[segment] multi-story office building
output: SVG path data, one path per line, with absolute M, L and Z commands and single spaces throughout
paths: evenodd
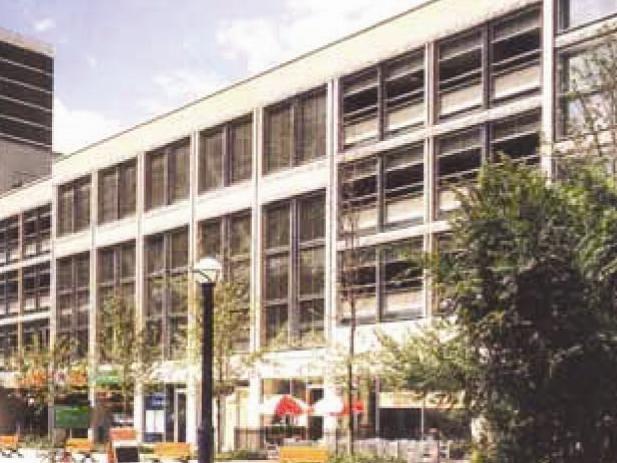
M 429 285 L 409 266 L 399 250 L 434 250 L 447 230 L 446 213 L 457 206 L 452 188 L 474 176 L 479 166 L 501 152 L 514 158 L 538 153 L 541 137 L 549 141 L 560 137 L 566 112 L 559 97 L 568 89 L 568 68 L 607 28 L 617 26 L 615 2 L 566 0 L 434 0 L 194 102 L 55 161 L 50 179 L 0 197 L 4 259 L 18 259 L 0 265 L 1 346 L 24 346 L 49 313 L 46 302 L 51 301 L 51 338 L 67 334 L 77 340 L 93 365 L 97 360 L 97 316 L 104 294 L 122 289 L 135 303 L 137 324 L 152 327 L 166 367 L 159 370 L 158 384 L 135 390 L 134 424 L 145 437 L 196 442 L 199 382 L 187 373 L 185 330 L 192 321 L 186 306 L 169 291 L 174 275 L 186 275 L 200 256 L 215 255 L 223 262 L 225 277 L 250 281 L 245 309 L 250 321 L 247 330 L 238 330 L 237 348 L 257 351 L 269 347 L 267 358 L 252 369 L 226 400 L 224 437 L 225 447 L 232 447 L 273 421 L 262 406 L 273 394 L 290 393 L 308 401 L 338 393 L 334 358 L 346 344 L 350 306 L 343 295 L 353 288 L 358 322 L 358 350 L 374 349 L 376 328 L 400 334 L 436 312 Z M 365 412 L 358 418 L 363 430 L 391 438 L 418 434 L 422 419 L 431 416 L 411 396 L 381 389 L 374 380 L 365 399 Z M 354 265 L 355 280 L 341 287 L 339 274 L 346 255 L 346 219 L 351 213 L 361 254 Z M 314 437 L 337 426 L 335 417 L 302 419 Z M 539 150 L 537 165 L 551 172 L 550 150 Z M 51 203 L 51 254 L 38 255 L 48 248 Z M 51 285 L 42 265 L 51 259 Z M 98 398 L 93 387 L 89 399 L 95 403 Z M 24 260 L 31 247 L 37 254 Z
M 0 28 L 0 193 L 38 178 L 49 175 L 51 166 L 53 79 L 53 61 L 52 50 L 46 45 Z

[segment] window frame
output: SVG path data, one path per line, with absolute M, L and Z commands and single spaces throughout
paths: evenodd
M 56 230 L 58 237 L 66 236 L 72 234 L 88 229 L 91 225 L 92 197 L 92 182 L 91 175 L 89 174 L 64 184 L 59 185 L 57 194 L 58 200 L 58 218 Z M 64 201 L 64 195 L 70 198 L 65 205 Z M 65 218 L 70 220 L 70 224 L 63 223 Z M 84 213 L 82 218 L 81 207 L 85 208 Z M 68 211 L 63 208 L 68 206 Z M 83 193 L 87 190 L 87 194 Z
M 55 261 L 57 278 L 56 291 L 56 307 L 60 305 L 59 301 L 65 298 L 71 302 L 67 305 L 70 321 L 66 324 L 61 321 L 60 318 L 68 315 L 56 309 L 56 332 L 59 337 L 65 336 L 77 342 L 77 352 L 79 356 L 87 356 L 89 351 L 89 333 L 91 328 L 89 323 L 90 303 L 90 251 L 60 258 Z M 63 273 L 59 269 L 65 265 L 70 274 L 69 280 L 67 285 L 62 284 Z M 82 310 L 80 303 L 83 299 L 88 301 L 87 310 Z M 86 263 L 87 275 L 83 275 L 84 263 Z M 86 345 L 82 345 L 85 339 Z
M 179 203 L 188 199 L 190 195 L 191 179 L 191 136 L 186 136 L 162 147 L 147 152 L 145 156 L 145 210 L 149 211 L 174 204 Z M 152 172 L 152 160 L 160 156 L 163 160 L 163 184 L 158 186 L 162 192 L 161 203 L 153 203 L 153 198 L 154 188 Z M 177 182 L 179 175 L 176 174 L 173 161 L 176 160 L 177 153 L 186 148 L 186 165 L 184 174 L 186 181 L 180 196 L 176 196 L 176 188 L 179 186 Z
M 341 295 L 345 290 L 345 283 L 342 273 L 344 266 L 341 261 L 345 258 L 343 254 L 349 252 L 360 253 L 356 255 L 372 254 L 373 258 L 360 262 L 364 264 L 354 266 L 351 272 L 358 272 L 358 269 L 373 269 L 374 281 L 369 285 L 374 289 L 366 294 L 372 294 L 375 299 L 375 306 L 372 313 L 356 313 L 356 323 L 362 325 L 405 320 L 416 320 L 426 317 L 426 305 L 424 299 L 426 288 L 426 282 L 422 275 L 419 279 L 419 289 L 417 289 L 421 294 L 421 304 L 413 305 L 406 310 L 389 313 L 386 306 L 386 298 L 388 291 L 388 285 L 393 283 L 386 280 L 387 252 L 392 247 L 418 245 L 420 252 L 424 251 L 423 235 L 369 246 L 359 246 L 353 249 L 342 249 L 337 252 L 337 258 L 339 262 L 337 280 L 339 287 L 337 294 L 337 320 L 341 325 L 346 326 L 350 324 L 350 318 L 343 309 L 345 298 Z M 367 284 L 361 285 L 359 283 L 351 286 L 367 286 Z
M 165 360 L 174 360 L 184 356 L 188 348 L 188 336 L 184 348 L 175 352 L 171 330 L 176 324 L 184 322 L 184 326 L 188 328 L 188 299 L 183 313 L 175 312 L 173 307 L 174 301 L 174 279 L 184 276 L 188 277 L 189 263 L 189 255 L 188 250 L 189 230 L 186 225 L 178 228 L 146 236 L 144 240 L 144 275 L 145 295 L 142 309 L 142 315 L 146 326 L 160 323 L 161 332 L 157 334 L 161 337 L 161 357 Z M 173 262 L 174 238 L 184 235 L 187 251 L 184 265 L 175 267 Z M 150 254 L 149 246 L 156 240 L 162 240 L 161 268 L 151 269 Z M 161 313 L 150 314 L 150 305 L 152 285 L 160 284 Z M 188 298 L 188 285 L 185 296 Z
M 110 223 L 136 214 L 137 184 L 137 159 L 131 159 L 110 167 L 99 171 L 98 178 L 98 225 Z M 108 174 L 114 176 L 114 186 L 115 200 L 112 209 L 111 217 L 104 218 L 105 208 L 104 200 L 105 196 L 104 192 L 105 186 L 102 180 L 103 176 Z M 133 182 L 134 186 L 131 198 L 127 198 L 123 193 L 129 193 L 123 189 L 126 187 L 124 175 L 130 172 L 133 168 Z
M 327 155 L 327 112 L 328 91 L 327 86 L 324 84 L 268 106 L 264 108 L 263 125 L 263 159 L 262 174 L 266 175 L 282 171 L 286 169 L 308 164 L 323 158 Z M 316 146 L 322 145 L 323 153 L 304 159 L 300 156 L 301 146 L 304 141 L 304 136 L 302 114 L 302 103 L 311 98 L 323 98 L 323 121 L 318 121 L 316 125 L 322 125 L 323 133 L 323 140 L 316 140 Z M 289 134 L 288 147 L 289 151 L 288 162 L 284 163 L 279 160 L 274 166 L 271 157 L 273 138 L 271 134 L 272 126 L 271 118 L 273 113 L 288 105 L 289 108 Z
M 307 344 L 303 343 L 300 329 L 301 307 L 303 302 L 320 301 L 325 310 L 325 224 L 323 228 L 323 236 L 304 241 L 300 237 L 300 216 L 303 202 L 316 201 L 321 201 L 323 205 L 321 220 L 325 221 L 326 194 L 324 190 L 318 190 L 306 194 L 267 204 L 262 207 L 262 267 L 264 277 L 262 283 L 262 304 L 264 312 L 260 329 L 262 342 L 269 345 L 274 339 L 268 339 L 267 332 L 270 312 L 285 310 L 287 316 L 283 317 L 277 312 L 276 320 L 285 320 L 287 335 L 280 345 L 272 346 L 281 350 L 310 348 L 318 345 L 322 345 L 325 340 L 323 332 L 320 339 L 305 340 Z M 301 251 L 323 249 L 324 257 L 321 292 L 317 294 L 303 295 L 301 291 L 301 282 L 300 259 Z M 268 260 L 277 258 L 285 258 L 287 262 L 287 295 L 282 298 L 267 298 Z M 268 224 L 267 215 L 269 211 L 275 210 L 282 207 L 287 208 L 288 235 L 286 244 L 279 244 L 268 247 L 268 231 L 273 230 Z M 323 326 L 325 325 L 325 312 Z
M 198 163 L 198 193 L 201 194 L 236 184 L 251 180 L 253 172 L 253 135 L 254 123 L 253 112 L 238 117 L 226 122 L 200 131 L 199 136 Z M 209 135 L 220 131 L 221 141 L 221 145 L 220 160 L 221 168 L 219 184 L 209 186 L 205 185 L 206 172 L 207 166 L 204 148 L 205 145 L 204 140 Z M 233 141 L 233 131 L 248 124 L 250 137 L 249 141 L 250 151 L 248 174 L 240 177 L 235 177 L 234 164 L 234 159 L 236 159 L 236 153 Z
M 427 70 L 425 64 L 426 46 L 422 46 L 383 61 L 375 65 L 360 70 L 340 78 L 339 105 L 341 109 L 338 123 L 339 143 L 338 150 L 342 152 L 351 148 L 368 144 L 397 136 L 403 133 L 410 132 L 427 125 L 426 114 L 427 101 L 426 86 Z M 405 128 L 389 133 L 386 128 L 386 115 L 388 107 L 388 101 L 386 88 L 388 79 L 386 75 L 389 68 L 395 63 L 407 59 L 418 59 L 421 64 L 420 68 L 414 68 L 408 73 L 415 74 L 421 71 L 422 77 L 421 85 L 411 92 L 416 99 L 421 95 L 421 103 L 423 110 L 422 121 L 410 124 Z M 373 87 L 376 88 L 377 100 L 375 104 L 374 115 L 376 122 L 376 135 L 349 144 L 345 142 L 345 130 L 346 118 L 350 115 L 345 113 L 345 99 Z M 371 85 L 366 84 L 365 86 L 346 94 L 345 86 L 360 80 L 371 73 L 375 73 L 375 83 Z M 420 104 L 416 101 L 409 106 Z M 362 108 L 354 113 L 362 113 Z

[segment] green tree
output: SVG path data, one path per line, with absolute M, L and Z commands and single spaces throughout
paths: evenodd
M 538 169 L 507 162 L 483 167 L 478 181 L 461 200 L 462 206 L 451 221 L 454 253 L 447 253 L 439 257 L 432 269 L 440 297 L 452 316 L 451 335 L 424 333 L 399 345 L 384 337 L 386 375 L 414 389 L 464 390 L 467 403 L 476 415 L 486 418 L 493 440 L 495 461 L 513 463 L 534 461 L 607 462 L 617 459 L 617 437 L 614 430 L 617 417 L 617 252 L 617 189 L 613 180 L 606 177 L 602 160 L 586 158 L 560 161 L 561 180 L 550 184 Z M 403 370 L 392 373 L 397 364 Z
M 97 324 L 98 337 L 97 380 L 106 376 L 113 376 L 112 380 L 122 399 L 123 413 L 128 414 L 135 386 L 140 382 L 148 381 L 151 377 L 160 351 L 159 346 L 153 346 L 149 341 L 147 331 L 139 328 L 136 323 L 134 305 L 130 299 L 121 294 L 114 293 L 104 300 L 100 309 Z
M 250 320 L 251 314 L 248 296 L 248 283 L 240 278 L 236 281 L 224 280 L 217 283 L 214 290 L 213 337 L 213 367 L 214 395 L 217 411 L 216 418 L 217 440 L 217 449 L 221 451 L 223 440 L 223 415 L 225 399 L 235 391 L 239 382 L 246 379 L 249 371 L 262 357 L 262 352 L 250 351 Z M 201 364 L 202 314 L 200 297 L 196 297 L 195 303 L 190 305 L 194 308 L 194 329 L 189 330 L 189 337 L 193 337 L 193 342 L 189 341 L 189 353 L 187 357 L 189 364 L 194 368 Z

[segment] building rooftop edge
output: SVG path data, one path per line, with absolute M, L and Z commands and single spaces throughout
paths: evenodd
M 53 175 L 49 174 L 48 175 L 41 177 L 35 179 L 31 181 L 5 191 L 0 193 L 0 200 L 10 196 L 30 187 L 32 187 L 40 183 L 46 182 L 51 180 L 52 176 Z M 50 200 L 51 203 L 51 197 Z
M 176 113 L 234 88 L 248 83 L 262 76 L 294 63 L 339 43 L 343 42 L 380 26 L 391 21 L 439 1 L 440 0 L 419 0 L 419 3 L 394 15 L 390 16 L 370 25 L 331 41 L 267 68 L 264 70 L 240 79 L 230 84 L 189 102 L 178 107 L 152 117 L 142 122 L 137 123 L 113 134 L 91 143 L 69 153 L 61 154 L 55 158 L 53 162 L 58 162 L 85 151 L 93 147 L 155 121 Z
M 0 41 L 4 41 L 19 47 L 24 48 L 44 54 L 50 57 L 54 57 L 54 48 L 49 44 L 34 38 L 27 37 L 19 33 L 5 29 L 0 26 Z

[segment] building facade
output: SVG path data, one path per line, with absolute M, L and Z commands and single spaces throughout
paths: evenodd
M 51 47 L 0 28 L 0 193 L 50 174 L 51 165 L 53 82 L 53 56 Z
M 244 305 L 249 322 L 246 330 L 238 330 L 238 350 L 267 351 L 266 358 L 245 375 L 225 402 L 223 447 L 254 446 L 255 432 L 273 424 L 263 405 L 275 394 L 289 393 L 309 402 L 341 393 L 334 358 L 348 343 L 350 292 L 354 295 L 358 326 L 358 350 L 369 351 L 376 347 L 375 329 L 401 336 L 438 311 L 429 285 L 404 257 L 411 250 L 435 251 L 447 234 L 447 213 L 458 206 L 452 188 L 472 178 L 481 164 L 502 153 L 515 159 L 527 157 L 551 174 L 550 150 L 542 149 L 540 140 L 558 140 L 573 109 L 562 103 L 569 84 L 567 69 L 609 28 L 617 28 L 617 8 L 612 1 L 544 0 L 473 0 L 433 0 L 418 7 L 57 160 L 49 178 L 0 197 L 0 246 L 5 260 L 0 265 L 0 345 L 4 349 L 23 349 L 34 335 L 45 341 L 66 335 L 76 340 L 93 368 L 97 361 L 97 317 L 105 294 L 120 290 L 134 301 L 137 325 L 151 328 L 164 360 L 157 385 L 136 388 L 133 422 L 143 438 L 196 441 L 199 384 L 186 363 L 187 339 L 181 336 L 193 323 L 189 309 L 169 291 L 175 276 L 187 275 L 186 294 L 196 291 L 189 270 L 204 255 L 219 257 L 227 279 L 249 282 Z M 359 419 L 362 432 L 395 438 L 418 435 L 432 414 L 407 395 L 381 389 L 376 377 L 365 396 L 366 409 Z M 301 418 L 313 438 L 337 429 L 336 417 Z M 350 245 L 362 250 L 351 266 L 355 279 L 345 278 Z M 88 395 L 93 406 L 99 400 L 94 385 Z

